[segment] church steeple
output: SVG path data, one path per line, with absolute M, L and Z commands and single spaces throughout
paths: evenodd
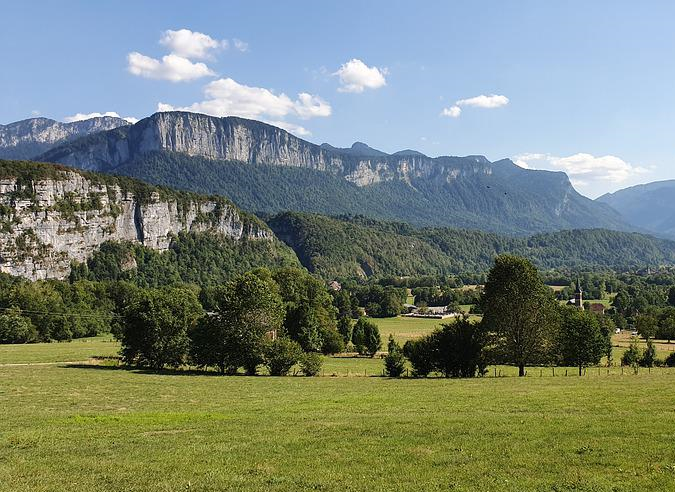
M 584 309 L 583 302 L 583 291 L 581 287 L 581 284 L 578 277 L 577 277 L 575 293 L 574 297 L 575 299 L 575 306 L 579 309 L 583 310 Z

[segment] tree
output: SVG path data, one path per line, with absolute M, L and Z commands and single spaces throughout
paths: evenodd
M 654 367 L 656 360 L 656 349 L 652 340 L 648 339 L 646 344 L 646 348 L 642 355 L 640 359 L 640 365 L 643 367 Z
M 347 317 L 340 317 L 338 320 L 338 331 L 342 337 L 345 345 L 347 345 L 352 342 L 352 338 L 353 322 L 351 318 Z
M 381 346 L 381 339 L 379 329 L 377 325 L 373 322 L 367 321 L 364 326 L 364 339 L 365 353 L 371 357 L 373 357 L 380 350 Z
M 509 255 L 501 255 L 496 258 L 495 263 L 488 275 L 482 302 L 484 314 L 483 322 L 492 335 L 495 348 L 495 355 L 501 362 L 515 364 L 519 369 L 519 376 L 525 376 L 525 366 L 531 363 L 541 363 L 549 358 L 558 322 L 557 317 L 556 303 L 549 288 L 543 284 L 534 266 L 526 259 Z
M 356 351 L 360 354 L 364 354 L 366 352 L 365 343 L 365 324 L 367 321 L 367 319 L 362 317 L 357 320 L 354 326 L 352 336 L 352 342 Z
M 562 318 L 562 325 L 559 333 L 558 348 L 561 362 L 565 365 L 578 367 L 580 377 L 583 372 L 583 368 L 591 365 L 598 364 L 607 351 L 608 334 L 603 329 L 596 316 L 586 311 L 581 311 L 574 308 L 565 308 Z
M 322 341 L 321 352 L 326 355 L 335 354 L 343 352 L 345 348 L 345 345 L 341 334 L 335 329 L 322 326 L 320 333 Z
M 648 340 L 652 339 L 655 335 L 658 327 L 658 321 L 654 316 L 645 314 L 641 314 L 636 317 L 636 329 L 640 336 Z
M 300 343 L 305 351 L 321 351 L 323 347 L 323 341 L 322 334 L 337 331 L 337 325 L 333 297 L 323 282 L 315 278 L 305 271 L 295 268 L 282 268 L 272 272 L 272 278 L 277 284 L 286 312 L 284 323 L 284 329 L 290 338 Z
M 384 360 L 386 374 L 390 377 L 400 377 L 405 369 L 405 358 L 399 345 L 390 333 L 388 344 L 388 352 Z
M 215 312 L 204 319 L 189 333 L 192 341 L 191 354 L 192 360 L 199 366 L 215 366 L 223 373 L 235 373 L 239 367 L 244 367 L 249 374 L 255 374 L 257 366 L 263 361 L 263 347 L 267 335 L 280 330 L 282 326 L 284 311 L 276 285 L 269 276 L 269 272 L 259 270 L 241 275 L 217 291 L 213 296 L 216 305 Z
M 660 318 L 658 322 L 658 327 L 656 331 L 656 337 L 667 340 L 669 344 L 675 337 L 675 308 L 667 308 L 664 312 Z
M 413 375 L 416 377 L 425 377 L 434 370 L 434 347 L 429 336 L 426 336 L 416 340 L 410 340 L 405 343 L 403 348 L 403 352 L 405 356 L 411 363 L 413 370 Z
M 473 377 L 477 374 L 483 375 L 486 367 L 484 352 L 486 340 L 482 325 L 472 322 L 465 316 L 457 319 L 454 323 L 442 324 L 440 329 L 433 332 L 431 336 L 433 363 L 434 368 L 446 377 Z
M 675 286 L 671 286 L 668 291 L 667 298 L 668 305 L 672 307 L 675 307 Z
M 20 308 L 14 306 L 10 308 L 4 313 L 0 315 L 0 344 L 17 344 L 30 343 L 36 341 L 38 337 L 38 333 L 29 318 L 22 316 Z
M 291 368 L 300 360 L 303 355 L 302 347 L 296 342 L 286 337 L 281 337 L 269 342 L 265 345 L 264 356 L 264 363 L 272 376 L 283 376 L 287 375 Z
M 127 364 L 134 364 L 160 369 L 166 366 L 177 367 L 185 362 L 189 344 L 188 331 L 204 313 L 195 293 L 191 290 L 182 288 L 155 289 L 139 290 L 124 311 L 124 323 L 122 335 L 122 357 Z

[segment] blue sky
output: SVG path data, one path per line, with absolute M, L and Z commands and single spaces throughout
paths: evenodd
M 591 197 L 636 183 L 675 178 L 675 31 L 675 2 L 581 1 L 553 2 L 529 1 L 404 2 L 400 1 L 280 2 L 263 1 L 201 2 L 0 2 L 3 23 L 0 32 L 0 124 L 40 115 L 62 120 L 80 114 L 112 112 L 140 119 L 162 108 L 185 108 L 219 114 L 237 114 L 276 123 L 314 142 L 348 147 L 355 139 L 389 152 L 411 147 L 433 156 L 482 154 L 493 160 L 510 156 L 524 166 L 567 171 L 578 190 Z

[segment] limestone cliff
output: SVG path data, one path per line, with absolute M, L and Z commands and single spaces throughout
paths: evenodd
M 298 167 L 327 172 L 340 176 L 361 187 L 387 181 L 400 180 L 410 183 L 414 179 L 437 179 L 451 181 L 459 175 L 487 174 L 491 172 L 490 162 L 482 156 L 430 158 L 420 153 L 385 154 L 381 152 L 361 154 L 327 146 L 319 146 L 296 137 L 282 129 L 261 122 L 234 117 L 217 118 L 201 114 L 184 112 L 161 112 L 144 119 L 134 125 L 96 134 L 58 147 L 42 156 L 42 160 L 60 163 L 88 170 L 109 171 L 144 154 L 161 151 L 175 152 L 212 159 L 258 164 Z
M 34 118 L 11 123 L 7 125 L 0 125 L 0 158 L 23 159 L 34 157 L 60 143 L 97 132 L 109 130 L 130 124 L 123 119 L 109 116 L 105 116 L 67 123 L 60 122 L 46 118 Z
M 94 175 L 51 165 L 12 161 L 0 161 L 0 271 L 30 279 L 63 278 L 69 274 L 72 261 L 84 262 L 104 241 L 128 241 L 140 243 L 152 249 L 163 250 L 169 247 L 172 236 L 182 231 L 217 233 L 231 239 L 271 240 L 274 234 L 255 217 L 244 214 L 224 199 L 177 192 L 149 186 L 134 180 Z

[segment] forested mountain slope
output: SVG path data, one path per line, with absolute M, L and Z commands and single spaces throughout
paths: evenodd
M 498 254 L 511 253 L 527 257 L 541 268 L 569 270 L 614 268 L 622 270 L 639 267 L 675 264 L 675 242 L 653 238 L 647 235 L 597 229 L 565 231 L 541 234 L 525 238 L 508 236 L 478 231 L 444 228 L 414 228 L 406 224 L 382 222 L 362 217 L 350 218 L 332 218 L 310 214 L 286 213 L 269 218 L 268 223 L 277 236 L 293 248 L 301 262 L 310 270 L 326 277 L 437 275 L 460 273 L 481 273 L 487 271 Z
M 491 162 L 481 156 L 431 158 L 413 150 L 387 154 L 359 143 L 346 150 L 325 145 L 319 146 L 298 138 L 281 129 L 261 122 L 234 117 L 220 118 L 185 112 L 155 113 L 134 125 L 92 135 L 64 144 L 44 154 L 41 159 L 88 169 L 136 177 L 150 182 L 187 190 L 226 195 L 241 207 L 254 212 L 306 211 L 332 215 L 359 213 L 370 217 L 404 221 L 418 225 L 450 226 L 519 234 L 574 228 L 604 228 L 624 230 L 629 228 L 612 208 L 576 193 L 565 173 L 522 169 L 509 160 Z

